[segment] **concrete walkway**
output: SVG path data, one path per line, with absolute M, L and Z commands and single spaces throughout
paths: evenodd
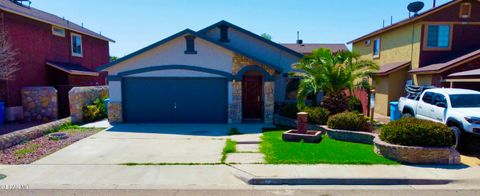
M 231 136 L 231 139 L 237 143 L 236 147 L 237 151 L 234 153 L 229 153 L 227 156 L 226 163 L 237 164 L 252 164 L 265 163 L 264 159 L 264 155 L 260 151 L 260 146 L 261 138 L 262 134 L 248 134 L 246 135 Z

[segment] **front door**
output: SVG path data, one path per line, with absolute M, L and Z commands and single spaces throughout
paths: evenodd
M 242 99 L 243 119 L 262 119 L 262 84 L 263 80 L 262 76 L 245 76 L 242 83 Z

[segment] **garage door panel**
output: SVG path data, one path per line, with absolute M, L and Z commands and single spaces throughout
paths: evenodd
M 227 110 L 228 90 L 226 79 L 220 78 L 128 78 L 124 80 L 123 94 L 124 104 L 124 117 L 126 122 L 133 123 L 227 123 Z

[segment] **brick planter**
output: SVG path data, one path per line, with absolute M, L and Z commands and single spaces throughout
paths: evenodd
M 327 126 L 321 126 L 321 129 L 326 132 L 329 138 L 336 140 L 351 142 L 358 143 L 371 144 L 375 143 L 373 141 L 377 134 L 366 132 L 355 131 L 341 130 L 328 128 Z
M 286 127 L 295 128 L 297 125 L 297 120 L 285 117 L 278 115 L 274 115 L 274 125 Z M 310 130 L 321 130 L 319 126 L 318 125 L 310 124 L 308 126 L 309 131 Z
M 424 147 L 404 146 L 391 144 L 383 141 L 377 136 L 374 140 L 375 152 L 380 155 L 393 160 L 405 163 L 416 164 L 444 164 L 453 165 L 460 164 L 460 154 L 452 147 Z

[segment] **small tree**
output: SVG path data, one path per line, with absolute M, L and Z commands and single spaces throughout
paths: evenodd
M 272 40 L 272 36 L 266 33 L 262 33 L 264 34 L 261 34 L 261 38 L 262 37 L 266 39 L 271 41 Z
M 6 37 L 7 37 L 5 32 L 1 32 L 0 35 L 0 82 L 4 83 L 5 84 L 4 88 L 0 88 L 0 95 L 2 95 L 1 99 L 5 99 L 8 95 L 7 93 L 8 81 L 11 80 L 15 79 L 15 72 L 19 71 L 20 70 L 19 63 L 16 59 L 15 57 L 18 53 L 18 50 L 14 49 L 10 42 L 9 43 Z

